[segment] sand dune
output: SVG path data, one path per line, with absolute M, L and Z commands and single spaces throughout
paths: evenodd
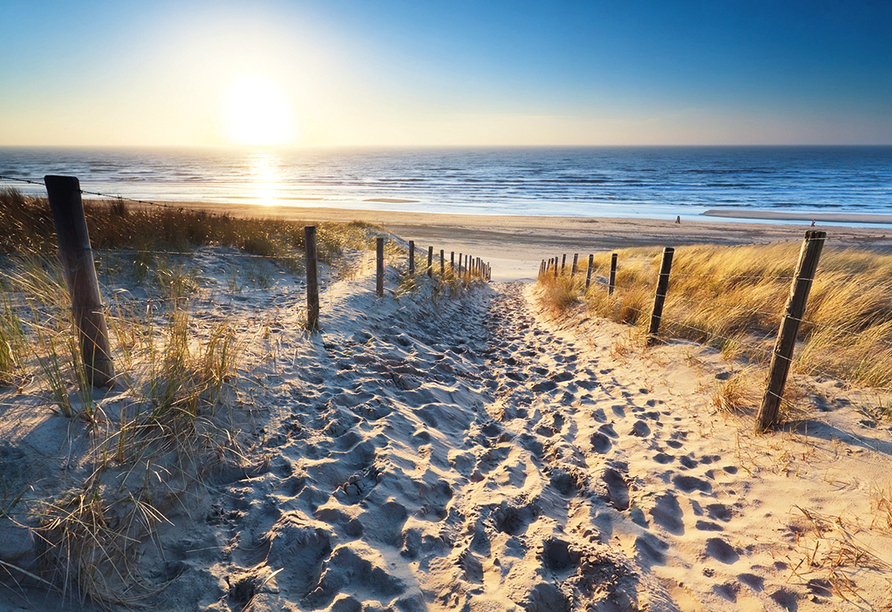
M 368 260 L 354 278 L 325 281 L 320 334 L 308 335 L 300 329 L 301 280 L 282 270 L 271 288 L 235 294 L 226 291 L 229 250 L 205 248 L 195 257 L 212 287 L 195 307 L 199 327 L 224 314 L 236 317 L 248 342 L 246 360 L 225 420 L 238 431 L 239 458 L 208 469 L 204 483 L 173 491 L 177 479 L 164 476 L 166 521 L 140 547 L 138 574 L 158 592 L 147 597 L 148 608 L 159 610 L 467 610 L 685 610 L 859 610 L 888 608 L 892 555 L 892 527 L 887 506 L 892 439 L 886 426 L 867 423 L 855 408 L 861 396 L 830 381 L 809 381 L 817 406 L 801 425 L 756 437 L 749 419 L 714 412 L 708 392 L 735 367 L 713 351 L 690 343 L 670 343 L 644 352 L 629 341 L 629 329 L 575 311 L 556 321 L 539 310 L 535 285 L 519 282 L 493 283 L 456 295 L 427 286 L 414 293 L 394 294 L 402 271 L 388 266 L 385 297 L 376 300 Z M 73 483 L 88 466 L 75 467 L 70 458 L 90 440 L 88 425 L 51 414 L 40 392 L 4 393 L 0 407 L 0 437 L 4 474 L 39 461 L 44 467 L 30 476 L 41 492 Z M 77 609 L 71 593 L 64 604 L 18 573 L 23 589 L 9 583 L 0 598 L 1 611 Z M 21 528 L 5 523 L 0 528 L 0 561 L 37 571 L 36 549 Z M 113 394 L 100 401 L 109 410 L 124 398 Z

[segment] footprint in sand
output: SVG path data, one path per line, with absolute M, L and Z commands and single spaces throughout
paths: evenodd
M 707 493 L 712 493 L 712 486 L 708 481 L 688 475 L 677 475 L 673 477 L 673 483 L 677 488 L 686 493 L 690 493 L 697 490 Z
M 662 495 L 656 498 L 656 505 L 650 511 L 652 517 L 655 522 L 669 532 L 676 535 L 682 535 L 684 532 L 684 525 L 682 520 L 683 512 L 674 494 L 670 492 Z
M 538 508 L 533 505 L 521 506 L 511 506 L 504 503 L 494 511 L 492 515 L 495 527 L 497 531 L 511 535 L 518 535 L 524 533 L 531 522 L 538 516 L 539 512 Z
M 580 476 L 574 473 L 558 469 L 553 472 L 550 479 L 551 484 L 563 497 L 572 497 L 578 494 L 585 489 L 585 485 L 581 480 Z
M 556 573 L 563 573 L 574 570 L 578 567 L 581 557 L 580 553 L 569 548 L 569 544 L 565 541 L 558 539 L 549 539 L 544 544 L 543 550 L 540 556 L 541 563 L 549 570 Z
M 623 476 L 617 470 L 610 468 L 604 470 L 602 479 L 606 486 L 609 502 L 617 510 L 623 511 L 628 509 L 630 504 L 629 488 Z
M 732 546 L 720 538 L 710 538 L 707 540 L 706 551 L 707 555 L 725 564 L 734 564 L 739 558 L 739 554 Z
M 612 447 L 612 441 L 603 433 L 597 432 L 591 436 L 590 440 L 593 450 L 601 454 L 607 453 Z
M 707 512 L 711 518 L 725 522 L 729 521 L 733 515 L 733 511 L 727 506 L 720 503 L 706 505 Z
M 642 420 L 636 420 L 633 425 L 630 432 L 630 435 L 638 437 L 646 437 L 650 435 L 651 431 L 650 427 Z

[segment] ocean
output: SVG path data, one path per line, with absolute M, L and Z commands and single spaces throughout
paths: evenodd
M 0 148 L 0 180 L 0 187 L 14 187 L 28 194 L 45 195 L 42 186 L 20 182 L 23 178 L 40 182 L 45 174 L 77 175 L 83 190 L 143 201 L 209 201 L 239 204 L 313 206 L 446 213 L 668 218 L 691 218 L 716 209 L 795 213 L 892 214 L 892 146 L 742 146 L 738 147 L 631 147 L 444 149 L 234 149 L 212 148 L 175 149 L 45 148 Z

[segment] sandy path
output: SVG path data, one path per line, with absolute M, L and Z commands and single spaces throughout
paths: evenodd
M 887 604 L 892 537 L 875 505 L 877 488 L 885 486 L 892 445 L 887 429 L 867 425 L 832 381 L 825 381 L 821 412 L 790 431 L 755 437 L 748 421 L 709 410 L 709 389 L 736 367 L 711 350 L 689 343 L 671 343 L 643 352 L 628 340 L 629 328 L 589 317 L 581 308 L 556 321 L 539 312 L 534 284 L 493 283 L 455 296 L 426 283 L 417 293 L 394 295 L 401 272 L 387 268 L 386 297 L 376 299 L 369 274 L 324 284 L 321 334 L 309 336 L 300 327 L 301 280 L 282 270 L 272 288 L 230 293 L 212 290 L 196 315 L 200 321 L 227 312 L 237 317 L 251 338 L 232 417 L 241 443 L 240 467 L 207 471 L 206 488 L 172 499 L 152 541 L 145 542 L 138 570 L 147 583 L 166 586 L 148 605 L 156 610 L 273 611 L 354 612 L 448 610 L 473 612 L 598 610 L 694 611 L 863 609 Z M 217 283 L 226 286 L 226 250 L 207 248 L 197 256 L 206 272 L 219 268 Z M 824 559 L 841 550 L 877 552 L 855 563 L 828 569 Z M 50 599 L 35 591 L 31 609 L 59 609 Z M 833 581 L 844 579 L 850 603 L 837 596 Z M 0 600 L 2 612 L 24 609 Z M 806 517 L 828 517 L 816 528 Z
M 834 484 L 824 481 L 833 468 L 879 474 L 891 445 L 862 439 L 880 452 L 865 458 L 855 446 L 852 466 L 842 465 L 834 427 L 822 434 L 820 422 L 809 423 L 806 437 L 783 435 L 754 438 L 747 425 L 706 411 L 708 384 L 726 368 L 713 352 L 667 345 L 646 355 L 617 355 L 626 328 L 575 316 L 561 324 L 538 314 L 532 285 L 500 282 L 453 299 L 428 293 L 376 300 L 367 279 L 332 284 L 324 301 L 323 334 L 310 337 L 294 334 L 287 315 L 275 324 L 251 399 L 257 410 L 255 467 L 217 481 L 203 521 L 193 525 L 168 557 L 146 571 L 174 578 L 157 603 L 157 609 L 237 610 L 250 601 L 253 610 L 470 610 L 568 611 L 573 610 L 817 610 L 832 602 L 841 609 L 859 609 L 835 598 L 825 572 L 800 569 L 808 532 L 793 504 L 830 516 L 868 506 L 866 497 L 851 497 L 839 508 Z M 857 572 L 857 588 L 874 602 L 882 601 L 883 565 Z M 387 286 L 395 286 L 396 273 L 390 268 Z

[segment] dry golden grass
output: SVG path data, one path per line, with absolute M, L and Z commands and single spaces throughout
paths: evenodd
M 133 207 L 120 200 L 112 201 L 84 201 L 84 208 L 91 245 L 95 249 L 132 248 L 138 250 L 137 259 L 151 259 L 153 251 L 187 251 L 200 245 L 218 245 L 238 248 L 250 254 L 271 258 L 292 269 L 301 268 L 304 243 L 304 222 L 257 218 L 241 218 L 178 207 L 157 205 Z M 55 253 L 57 244 L 53 220 L 46 198 L 26 197 L 16 190 L 0 190 L 0 253 Z M 355 221 L 351 223 L 317 223 L 317 250 L 320 261 L 331 263 L 340 259 L 345 248 L 365 250 L 374 248 L 374 234 L 382 232 L 381 228 L 364 222 Z
M 580 302 L 580 291 L 584 284 L 584 277 L 580 275 L 572 277 L 568 274 L 556 278 L 550 274 L 543 276 L 540 283 L 544 290 L 540 297 L 540 304 L 553 315 L 559 315 L 572 306 Z
M 752 368 L 731 374 L 726 380 L 717 381 L 711 393 L 712 406 L 718 411 L 736 414 L 749 414 L 758 403 L 761 398 L 761 387 L 764 380 L 764 372 L 758 373 Z
M 743 357 L 754 363 L 768 363 L 798 259 L 800 242 L 761 246 L 691 246 L 676 249 L 660 331 L 660 336 L 688 339 L 716 347 L 728 357 Z M 892 256 L 863 249 L 825 247 L 800 330 L 801 343 L 796 352 L 796 371 L 833 376 L 860 385 L 883 388 L 892 386 L 892 300 L 888 298 L 892 282 Z M 612 320 L 644 327 L 649 322 L 660 259 L 660 249 L 654 248 L 620 249 L 614 295 L 608 296 L 604 282 L 593 283 L 584 298 L 593 311 Z M 594 277 L 608 277 L 611 253 L 601 253 L 594 256 Z M 544 286 L 566 286 L 564 281 L 548 275 L 539 282 Z M 565 302 L 572 299 L 569 295 L 560 297 Z

